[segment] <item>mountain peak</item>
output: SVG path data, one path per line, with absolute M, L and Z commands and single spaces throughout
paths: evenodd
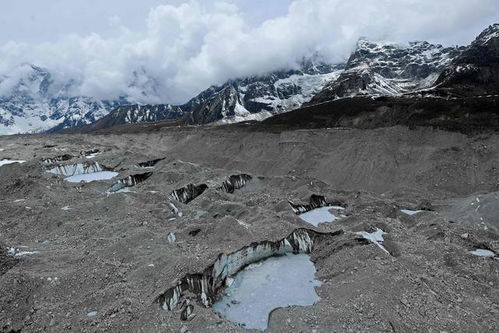
M 477 37 L 473 43 L 474 44 L 479 44 L 483 45 L 487 44 L 491 40 L 499 38 L 499 23 L 496 23 L 491 25 L 487 28 Z

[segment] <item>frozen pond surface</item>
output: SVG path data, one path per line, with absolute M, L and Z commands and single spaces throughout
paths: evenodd
M 489 250 L 483 249 L 477 249 L 473 251 L 470 251 L 470 253 L 477 256 L 488 257 L 495 257 L 496 255 L 495 253 Z
M 315 267 L 307 254 L 289 254 L 281 257 L 273 257 L 259 263 L 250 265 L 237 274 L 231 285 L 227 288 L 223 297 L 213 305 L 213 309 L 230 321 L 240 324 L 248 329 L 266 330 L 269 314 L 276 308 L 291 306 L 311 306 L 320 300 L 315 291 L 315 287 L 321 284 L 315 277 Z
M 306 222 L 311 224 L 317 227 L 320 223 L 330 223 L 340 219 L 340 218 L 331 213 L 330 210 L 344 210 L 345 208 L 338 206 L 327 206 L 325 207 L 317 208 L 305 213 L 299 215 L 300 218 Z
M 6 165 L 16 163 L 25 163 L 25 161 L 21 160 L 13 160 L 7 159 L 3 159 L 1 160 L 0 161 L 0 167 L 4 165 Z
M 94 181 L 104 180 L 108 180 L 118 176 L 119 173 L 115 172 L 107 171 L 99 171 L 101 172 L 97 172 L 82 174 L 80 174 L 65 178 L 66 181 L 73 183 L 77 183 L 84 182 L 86 183 Z
M 407 215 L 412 216 L 417 214 L 423 212 L 422 210 L 412 210 L 402 209 L 401 212 Z

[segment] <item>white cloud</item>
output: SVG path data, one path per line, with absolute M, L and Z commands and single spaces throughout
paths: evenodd
M 499 20 L 499 2 L 495 0 L 468 1 L 464 0 L 294 0 L 285 15 L 266 20 L 258 25 L 248 23 L 243 12 L 231 1 L 211 3 L 192 0 L 178 5 L 161 5 L 152 8 L 147 17 L 145 31 L 130 29 L 118 15 L 110 17 L 108 23 L 115 30 L 111 36 L 95 33 L 84 35 L 68 35 L 54 42 L 34 43 L 9 42 L 0 47 L 0 75 L 9 72 L 16 64 L 27 62 L 48 68 L 56 74 L 56 79 L 76 78 L 81 82 L 79 93 L 100 98 L 114 98 L 121 95 L 130 95 L 140 102 L 154 103 L 165 102 L 177 103 L 185 101 L 210 85 L 221 83 L 230 78 L 262 73 L 294 64 L 301 57 L 320 52 L 333 61 L 343 61 L 349 54 L 360 36 L 395 41 L 422 39 L 446 43 L 467 43 L 487 25 Z M 156 87 L 156 93 L 145 96 L 137 86 Z

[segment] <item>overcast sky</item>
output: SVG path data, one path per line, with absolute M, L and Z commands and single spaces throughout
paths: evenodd
M 140 97 L 140 91 L 135 91 L 131 83 L 154 84 L 157 88 L 157 95 L 144 98 L 140 102 L 183 102 L 210 85 L 223 83 L 227 79 L 261 73 L 293 65 L 297 59 L 318 52 L 332 62 L 343 61 L 350 53 L 360 35 L 375 40 L 385 40 L 402 43 L 412 40 L 426 40 L 446 45 L 467 44 L 481 31 L 492 23 L 499 22 L 499 0 L 329 0 L 143 0 L 137 1 L 115 0 L 13 0 L 0 4 L 0 75 L 21 75 L 15 68 L 21 63 L 31 63 L 48 68 L 55 73 L 57 79 L 75 78 L 80 82 L 79 93 L 100 98 L 112 98 L 124 94 Z

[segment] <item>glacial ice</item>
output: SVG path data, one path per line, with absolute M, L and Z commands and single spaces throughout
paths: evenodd
M 13 160 L 7 159 L 4 159 L 0 160 L 0 167 L 5 165 L 17 163 L 24 163 L 27 161 L 21 160 Z
M 311 306 L 320 300 L 315 291 L 315 287 L 320 285 L 319 281 L 315 279 L 315 267 L 308 254 L 288 254 L 279 257 L 273 257 L 257 263 L 250 265 L 236 275 L 232 283 L 225 291 L 224 296 L 213 305 L 214 310 L 230 321 L 240 324 L 249 329 L 265 330 L 267 327 L 269 315 L 276 308 L 291 306 Z

